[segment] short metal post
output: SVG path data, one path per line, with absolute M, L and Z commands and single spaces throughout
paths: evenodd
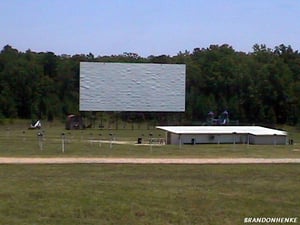
M 43 134 L 40 132 L 38 132 L 37 135 L 38 139 L 39 147 L 42 152 L 43 149 Z
M 23 129 L 22 134 L 22 140 L 25 141 L 26 139 L 25 135 L 25 131 Z
M 99 134 L 99 146 L 100 148 L 102 143 L 101 142 L 101 138 L 102 134 Z
M 152 150 L 152 141 L 153 143 L 152 138 L 153 134 L 151 132 L 149 135 L 150 149 L 151 152 Z
M 61 134 L 62 142 L 62 153 L 66 152 L 65 151 L 65 134 L 63 133 Z
M 113 142 L 112 144 L 113 140 L 113 134 L 112 133 L 108 134 L 110 135 L 110 149 L 112 149 L 112 148 Z
M 90 139 L 89 137 L 90 142 L 89 140 L 91 146 L 93 143 L 93 133 L 90 133 Z

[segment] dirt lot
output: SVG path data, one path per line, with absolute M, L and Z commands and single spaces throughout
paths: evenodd
M 300 158 L 211 158 L 207 159 L 193 158 L 176 159 L 172 158 L 86 158 L 82 157 L 74 158 L 36 158 L 4 157 L 0 157 L 0 164 L 81 164 L 85 163 L 102 164 L 271 164 L 300 163 Z

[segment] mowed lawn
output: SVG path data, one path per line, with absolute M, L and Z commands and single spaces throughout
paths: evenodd
M 156 140 L 165 138 L 165 133 L 155 129 L 120 129 L 116 130 L 102 129 L 92 129 L 69 131 L 65 130 L 63 124 L 59 123 L 51 126 L 49 125 L 40 130 L 27 130 L 25 125 L 19 124 L 0 126 L 0 157 L 129 157 L 172 158 L 213 158 L 228 157 L 226 158 L 241 157 L 272 158 L 300 158 L 300 132 L 291 127 L 290 137 L 294 139 L 294 145 L 270 145 L 260 146 L 262 145 L 232 144 L 228 144 L 184 145 L 180 146 L 176 145 L 158 145 L 155 143 L 151 146 L 149 142 L 150 133 L 152 138 Z M 143 141 L 143 145 L 136 145 L 139 136 Z M 37 133 L 42 133 L 44 137 L 39 137 Z M 64 137 L 64 146 L 62 146 L 63 139 Z M 113 140 L 112 144 L 109 142 Z
M 55 224 L 73 225 L 78 224 L 153 224 L 157 225 L 176 224 L 206 224 L 223 225 L 244 224 L 244 217 L 300 217 L 300 195 L 299 191 L 300 183 L 300 166 L 295 164 L 278 165 L 109 165 L 82 164 L 78 165 L 0 165 L 0 224 L 34 225 Z

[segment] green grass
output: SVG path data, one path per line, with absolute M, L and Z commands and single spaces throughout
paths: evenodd
M 299 181 L 300 167 L 296 165 L 285 165 L 162 165 L 0 165 L 0 224 L 38 225 L 55 224 L 149 224 L 161 225 L 172 224 L 231 224 L 243 224 L 244 217 L 299 217 L 300 208 Z
M 88 225 L 99 224 L 153 224 L 157 225 L 180 224 L 244 224 L 243 217 L 298 217 L 298 225 L 300 208 L 299 180 L 300 168 L 297 164 L 255 165 L 121 165 L 71 164 L 69 165 L 0 165 L 0 225 L 15 224 L 21 225 L 84 224 Z M 95 129 L 80 131 L 65 131 L 62 123 L 46 124 L 41 131 L 45 132 L 42 151 L 40 148 L 37 136 L 37 130 L 27 130 L 27 124 L 22 121 L 17 123 L 11 123 L 0 126 L 0 156 L 35 157 L 69 157 L 73 156 L 96 157 L 167 157 L 171 158 L 188 157 L 202 158 L 219 157 L 300 157 L 300 152 L 295 150 L 299 149 L 300 137 L 299 132 L 292 128 L 288 128 L 296 144 L 291 146 L 217 145 L 175 146 L 169 145 L 161 146 L 136 146 L 131 144 L 114 145 L 111 149 L 109 143 L 90 143 L 91 139 L 98 139 L 101 132 L 101 140 L 109 140 L 109 134 L 114 133 L 116 140 L 134 142 L 144 134 L 143 138 L 147 139 L 150 132 L 155 137 L 164 137 L 163 133 L 156 130 L 103 130 Z M 61 132 L 66 134 L 65 153 L 61 152 Z
M 129 129 L 107 130 L 93 129 L 66 131 L 62 123 L 47 124 L 40 130 L 27 130 L 27 124 L 22 121 L 15 123 L 0 126 L 0 156 L 11 156 L 24 157 L 28 156 L 37 157 L 68 157 L 72 156 L 101 157 L 171 157 L 175 158 L 182 157 L 204 158 L 219 157 L 264 157 L 269 158 L 273 157 L 278 158 L 286 157 L 293 158 L 300 158 L 300 132 L 293 128 L 287 127 L 292 138 L 294 139 L 295 145 L 276 146 L 270 145 L 266 146 L 241 144 L 241 145 L 224 144 L 218 145 L 198 145 L 194 146 L 188 145 L 184 145 L 180 148 L 176 145 L 152 146 L 134 145 L 138 137 L 142 137 L 147 144 L 151 132 L 154 138 L 161 138 L 165 137 L 164 132 L 153 129 Z M 110 134 L 113 134 L 116 141 L 126 141 L 130 144 L 115 144 L 110 148 Z M 66 138 L 65 147 L 65 152 L 62 154 L 62 143 L 61 134 L 64 133 Z M 41 149 L 37 135 L 38 132 L 43 132 L 44 136 Z M 102 140 L 101 146 L 97 143 L 91 142 L 91 140 L 97 141 Z M 109 143 L 102 143 L 107 140 Z

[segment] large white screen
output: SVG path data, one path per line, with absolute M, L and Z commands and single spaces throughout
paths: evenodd
M 181 64 L 156 64 L 134 63 L 108 63 L 80 62 L 80 111 L 163 111 L 168 112 L 185 111 L 185 65 Z

